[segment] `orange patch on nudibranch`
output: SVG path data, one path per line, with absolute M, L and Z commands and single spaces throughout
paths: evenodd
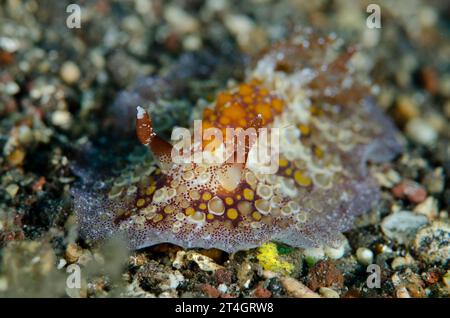
M 205 108 L 203 115 L 203 129 L 214 127 L 221 129 L 226 127 L 241 128 L 246 129 L 250 127 L 254 119 L 260 114 L 263 118 L 265 126 L 274 120 L 274 117 L 282 112 L 284 107 L 283 100 L 255 81 L 242 84 L 233 92 L 222 92 L 218 94 L 214 108 Z

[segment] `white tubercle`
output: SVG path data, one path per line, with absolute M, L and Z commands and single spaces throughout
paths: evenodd
M 143 118 L 146 113 L 146 111 L 141 106 L 137 106 L 137 119 L 143 119 Z

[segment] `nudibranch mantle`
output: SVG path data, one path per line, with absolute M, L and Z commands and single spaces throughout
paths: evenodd
M 119 234 L 127 238 L 130 248 L 140 248 L 164 242 L 168 242 L 184 247 L 217 248 L 229 252 L 256 247 L 269 240 L 282 242 L 297 247 L 314 247 L 325 244 L 333 246 L 338 243 L 341 232 L 351 228 L 355 217 L 369 210 L 379 195 L 379 187 L 368 171 L 366 163 L 390 160 L 402 150 L 395 137 L 396 130 L 369 97 L 371 91 L 349 64 L 354 51 L 338 52 L 334 36 L 322 37 L 306 32 L 277 45 L 257 62 L 253 70 L 249 70 L 245 82 L 218 94 L 214 103 L 204 110 L 203 128 L 216 127 L 224 131 L 227 127 L 244 128 L 255 126 L 255 118 L 260 118 L 263 126 L 280 128 L 278 172 L 271 174 L 263 174 L 253 167 L 237 163 L 233 164 L 211 165 L 199 163 L 177 164 L 170 162 L 166 152 L 173 146 L 155 135 L 151 129 L 151 122 L 141 122 L 148 115 L 142 108 L 138 108 L 137 121 L 139 139 L 150 147 L 160 166 L 152 166 L 131 186 L 116 182 L 107 193 L 93 193 L 80 188 L 74 190 L 75 207 L 82 233 L 86 238 L 96 240 Z

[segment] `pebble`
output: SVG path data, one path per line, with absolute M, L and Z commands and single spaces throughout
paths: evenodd
M 407 244 L 412 239 L 413 239 L 416 232 L 419 228 L 427 224 L 429 222 L 425 216 L 417 214 L 407 211 L 400 211 L 389 215 L 382 220 L 381 225 L 382 230 L 385 235 L 389 238 L 395 241 L 400 244 Z
M 200 49 L 202 45 L 202 41 L 200 37 L 196 35 L 187 35 L 183 40 L 182 45 L 183 43 L 183 48 L 188 51 L 193 51 L 198 50 Z
M 424 261 L 430 264 L 441 264 L 443 265 L 450 261 L 450 225 L 448 222 L 440 221 L 435 221 L 430 225 L 420 230 L 416 235 L 414 242 L 414 248 L 419 258 Z
M 6 192 L 12 197 L 10 198 L 14 198 L 18 192 L 19 190 L 19 186 L 17 184 L 13 183 L 14 184 L 11 184 L 6 187 Z
M 185 261 L 193 261 L 198 265 L 201 270 L 209 272 L 215 272 L 216 270 L 223 269 L 223 267 L 215 263 L 212 258 L 208 257 L 204 255 L 194 251 L 190 251 L 186 252 L 181 250 L 177 252 L 175 259 L 171 265 L 179 270 L 185 263 Z
M 370 249 L 363 247 L 361 247 L 357 249 L 356 254 L 357 260 L 363 265 L 367 265 L 372 264 L 374 256 L 374 254 Z
M 77 82 L 80 78 L 81 77 L 81 73 L 79 67 L 74 62 L 70 61 L 66 61 L 61 67 L 60 71 L 60 75 L 64 82 L 68 84 L 73 84 Z
M 20 88 L 18 84 L 12 81 L 0 86 L 2 92 L 8 95 L 16 95 L 20 90 Z
M 82 254 L 83 251 L 81 247 L 80 247 L 75 243 L 70 243 L 67 247 L 65 253 L 65 257 L 68 263 L 73 263 L 77 262 L 77 261 Z
M 254 296 L 258 298 L 269 298 L 273 295 L 272 294 L 268 289 L 264 288 L 262 283 L 256 287 L 256 288 L 254 292 Z
M 325 258 L 325 252 L 323 247 L 317 247 L 319 248 L 315 248 L 305 249 L 303 252 L 304 257 L 308 259 L 311 259 L 314 263 Z
M 425 215 L 430 221 L 435 219 L 439 217 L 438 201 L 434 197 L 430 196 L 423 202 L 417 205 L 413 210 L 416 213 Z
M 4 292 L 7 291 L 8 287 L 8 281 L 6 277 L 2 276 L 1 278 L 0 276 L 0 292 Z
M 446 117 L 450 119 L 450 100 L 447 100 L 444 105 L 444 113 L 446 116 Z
M 408 254 L 403 257 L 401 256 L 395 257 L 391 264 L 392 269 L 396 270 L 402 268 L 402 267 L 406 267 L 414 264 L 415 262 L 413 258 L 412 258 L 410 254 Z
M 405 288 L 407 287 L 402 286 L 396 289 L 396 297 L 399 298 L 411 298 L 411 297 L 407 289 Z
M 164 13 L 164 17 L 173 29 L 177 32 L 181 34 L 189 33 L 193 33 L 199 30 L 200 26 L 199 22 L 195 18 L 185 11 L 178 7 L 174 6 L 170 6 L 166 8 Z
M 401 120 L 408 121 L 419 116 L 420 112 L 416 103 L 410 97 L 403 95 L 398 97 L 396 101 L 395 109 L 395 113 Z
M 445 184 L 445 179 L 443 167 L 439 167 L 428 173 L 424 176 L 423 183 L 424 185 L 430 193 L 436 194 L 440 193 L 444 190 Z
M 327 298 L 340 298 L 339 293 L 338 293 L 334 290 L 330 288 L 326 287 L 321 287 L 319 290 L 319 294 L 324 297 Z
M 52 124 L 58 127 L 65 129 L 69 129 L 72 123 L 72 116 L 69 111 L 63 110 L 57 110 L 55 111 L 54 111 L 51 118 Z
M 291 277 L 285 276 L 279 278 L 282 285 L 286 291 L 289 296 L 296 298 L 320 298 L 320 295 L 314 292 L 306 286 L 297 280 Z
M 8 161 L 11 165 L 16 166 L 20 166 L 23 162 L 25 158 L 26 153 L 23 149 L 19 148 L 18 148 L 14 150 L 8 155 Z
M 211 298 L 216 298 L 220 297 L 221 294 L 219 290 L 213 286 L 209 284 L 202 284 L 200 288 L 202 292 L 209 296 Z
M 388 171 L 384 172 L 378 171 L 374 172 L 374 175 L 380 185 L 381 186 L 389 189 L 393 187 L 401 181 L 401 177 L 399 173 L 395 170 L 389 169 Z
M 77 263 L 81 265 L 85 266 L 90 262 L 94 259 L 93 258 L 92 252 L 91 252 L 88 250 L 83 250 L 82 254 L 79 257 Z
M 221 293 L 225 293 L 229 290 L 228 289 L 227 285 L 222 283 L 222 285 L 221 283 L 218 287 L 218 289 Z
M 407 199 L 413 203 L 420 203 L 424 201 L 427 197 L 427 193 L 423 186 L 411 180 L 404 180 L 391 189 L 391 191 L 396 198 L 403 199 Z
M 450 270 L 446 270 L 448 271 L 443 275 L 442 279 L 445 286 L 449 291 L 450 293 Z
M 428 146 L 432 145 L 436 142 L 438 135 L 435 129 L 429 124 L 424 120 L 420 118 L 415 118 L 407 122 L 405 129 L 407 136 L 417 143 Z
M 329 247 L 325 247 L 324 252 L 327 257 L 331 259 L 336 260 L 342 258 L 345 252 L 345 242 L 343 242 L 339 247 L 335 248 Z

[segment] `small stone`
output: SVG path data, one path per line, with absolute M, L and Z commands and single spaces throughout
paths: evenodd
M 33 138 L 33 133 L 31 128 L 26 125 L 21 125 L 18 129 L 19 133 L 18 138 L 20 143 L 26 145 L 30 144 L 32 142 Z
M 336 266 L 332 261 L 327 260 L 325 261 L 323 260 L 316 263 L 309 271 L 307 277 L 307 284 L 309 288 L 314 291 L 318 290 L 321 287 L 333 287 L 339 289 L 343 287 L 344 283 L 344 278 L 342 273 Z
M 450 100 L 447 100 L 444 105 L 444 113 L 447 118 L 450 118 Z
M 8 287 L 8 281 L 6 277 L 2 276 L 1 278 L 0 276 L 0 292 L 4 292 L 7 291 Z
M 380 185 L 381 186 L 387 188 L 391 188 L 397 184 L 401 181 L 401 177 L 397 171 L 391 169 L 385 172 L 378 171 L 374 172 L 374 175 Z
M 66 61 L 62 66 L 60 70 L 60 75 L 63 80 L 68 84 L 73 84 L 77 82 L 80 79 L 81 73 L 78 66 L 73 62 L 71 61 Z
M 316 248 L 304 249 L 303 254 L 308 263 L 312 263 L 313 264 L 316 262 L 325 258 L 325 253 L 323 247 L 320 247 Z
M 202 45 L 202 41 L 200 37 L 196 35 L 187 35 L 183 40 L 182 45 L 183 43 L 183 48 L 188 51 L 193 51 L 198 50 L 200 49 Z
M 237 276 L 238 281 L 238 285 L 244 288 L 248 288 L 253 277 L 253 272 L 252 267 L 248 261 L 244 261 L 238 269 Z
M 182 267 L 186 261 L 190 262 L 191 261 L 195 262 L 201 270 L 209 272 L 214 272 L 220 269 L 223 269 L 223 267 L 215 263 L 212 258 L 206 256 L 197 252 L 193 251 L 187 251 L 189 252 L 182 251 L 178 251 L 176 255 L 175 259 L 173 263 L 173 266 L 178 269 Z
M 72 116 L 69 111 L 63 110 L 57 110 L 52 114 L 51 121 L 52 119 L 52 124 L 59 127 L 63 129 L 69 129 L 72 123 Z
M 414 248 L 416 251 L 419 258 L 429 264 L 440 264 L 444 265 L 450 261 L 450 227 L 449 223 L 442 221 L 435 221 L 430 225 L 420 230 L 417 234 L 414 241 Z
M 327 257 L 333 260 L 336 260 L 342 258 L 345 252 L 345 248 L 348 243 L 347 239 L 343 240 L 339 246 L 335 248 L 326 246 L 324 249 L 324 252 Z
M 394 259 L 391 264 L 392 269 L 397 270 L 401 268 L 410 266 L 414 264 L 415 262 L 413 258 L 412 258 L 410 254 L 408 254 L 404 257 L 401 257 L 401 256 L 394 258 Z
M 83 251 L 81 247 L 80 247 L 75 243 L 70 243 L 67 247 L 65 252 L 65 256 L 66 260 L 70 263 L 75 263 L 82 254 Z
M 6 84 L 2 85 L 1 90 L 3 92 L 8 95 L 16 95 L 20 90 L 20 88 L 18 84 L 13 81 L 11 81 Z
M 8 155 L 8 161 L 11 165 L 15 166 L 19 166 L 22 165 L 23 162 L 26 154 L 24 150 L 20 148 L 18 148 L 14 150 Z
M 438 76 L 435 70 L 430 67 L 426 67 L 421 70 L 421 75 L 422 83 L 425 89 L 431 94 L 436 94 L 439 88 L 439 81 Z
M 416 213 L 425 215 L 430 221 L 435 219 L 439 217 L 438 200 L 433 197 L 430 196 L 423 202 L 417 205 L 413 210 Z
M 387 216 L 383 219 L 381 223 L 381 227 L 384 234 L 389 238 L 395 241 L 400 244 L 407 244 L 412 239 L 413 239 L 416 232 L 419 228 L 427 224 L 429 222 L 425 216 L 417 214 L 407 211 L 400 211 Z
M 306 286 L 297 280 L 291 277 L 285 276 L 281 277 L 280 276 L 280 281 L 283 287 L 286 291 L 289 296 L 296 298 L 320 298 L 320 295 L 314 292 Z
M 228 290 L 228 288 L 226 284 L 219 284 L 218 288 L 217 288 L 222 294 L 227 292 Z
M 319 294 L 324 297 L 327 298 L 340 298 L 339 293 L 338 293 L 334 290 L 330 288 L 325 287 L 321 287 L 319 290 Z
M 164 12 L 164 17 L 170 25 L 177 33 L 184 34 L 189 33 L 193 33 L 199 30 L 200 26 L 199 22 L 192 16 L 188 13 L 182 9 L 176 6 L 168 6 Z
M 415 118 L 407 122 L 405 129 L 407 136 L 416 142 L 420 144 L 429 146 L 434 144 L 437 139 L 438 135 L 434 128 L 424 120 L 420 118 Z
M 396 198 L 403 199 L 407 199 L 413 203 L 420 203 L 424 201 L 427 197 L 427 193 L 425 189 L 418 183 L 411 180 L 405 180 L 393 187 L 391 191 Z
M 219 290 L 213 286 L 209 284 L 202 284 L 200 288 L 203 293 L 204 293 L 211 298 L 218 298 L 221 294 Z
M 44 184 L 45 186 L 46 181 L 45 177 L 41 176 L 32 186 L 32 190 L 35 192 L 37 192 L 42 191 Z
M 268 289 L 264 288 L 262 284 L 259 284 L 256 288 L 254 292 L 254 296 L 258 298 L 269 298 L 273 295 L 272 294 Z
M 83 250 L 82 254 L 79 257 L 77 263 L 81 265 L 85 266 L 93 260 L 93 257 L 92 252 L 91 252 L 88 250 Z
M 424 185 L 430 193 L 437 194 L 443 192 L 445 185 L 445 179 L 443 167 L 439 167 L 426 174 L 423 180 Z
M 225 284 L 230 284 L 232 281 L 232 276 L 231 272 L 223 268 L 219 269 L 214 273 L 214 275 L 215 279 L 218 284 L 227 283 Z
M 396 297 L 399 298 L 411 298 L 411 297 L 408 291 L 405 287 L 401 286 L 402 287 L 397 288 L 396 293 Z
M 446 288 L 450 291 L 450 270 L 446 270 L 448 271 L 443 275 L 442 280 Z
M 19 187 L 18 185 L 13 183 L 14 184 L 11 184 L 6 187 L 6 192 L 12 197 L 10 198 L 14 198 L 18 192 L 19 191 Z
M 372 264 L 374 256 L 374 254 L 370 249 L 363 247 L 361 247 L 357 249 L 356 254 L 358 262 L 359 262 L 363 265 L 367 265 Z
M 398 98 L 395 105 L 395 116 L 400 120 L 406 122 L 410 120 L 419 116 L 420 112 L 416 103 L 410 97 L 406 96 L 403 95 Z

